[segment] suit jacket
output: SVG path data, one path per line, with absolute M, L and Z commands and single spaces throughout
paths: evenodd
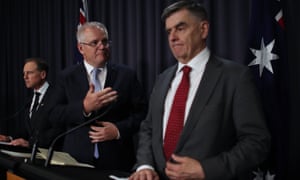
M 49 86 L 36 112 L 32 114 L 32 115 L 31 119 L 29 116 L 30 112 L 30 103 L 32 99 L 33 95 L 31 96 L 25 109 L 25 128 L 22 128 L 24 129 L 19 131 L 21 132 L 19 136 L 20 137 L 28 140 L 31 147 L 36 140 L 38 141 L 38 146 L 41 147 L 48 148 L 53 139 L 59 134 L 64 131 L 61 128 L 50 123 L 49 117 L 51 111 L 55 105 L 51 103 L 52 93 L 53 89 L 52 86 Z
M 270 136 L 264 121 L 264 114 L 261 105 L 259 95 L 255 86 L 250 72 L 248 68 L 234 63 L 211 56 L 208 62 L 194 99 L 183 130 L 174 153 L 181 156 L 187 156 L 195 159 L 199 161 L 203 168 L 207 179 L 230 179 L 235 178 L 261 162 L 265 159 L 269 150 L 270 142 Z M 137 167 L 143 164 L 152 165 L 164 180 L 166 177 L 164 171 L 166 162 L 163 151 L 162 125 L 163 121 L 164 103 L 168 90 L 177 68 L 177 65 L 171 67 L 161 74 L 156 82 L 150 98 L 148 115 L 141 125 L 139 148 L 137 154 Z
M 92 116 L 88 118 L 83 115 L 83 100 L 89 88 L 89 84 L 86 70 L 83 63 L 81 63 L 63 71 L 57 83 L 57 87 L 55 97 L 59 105 L 55 108 L 54 113 L 56 116 L 53 120 L 65 126 L 69 129 L 84 122 L 89 119 L 94 117 L 102 113 L 108 108 L 110 108 L 106 114 L 97 120 L 113 122 L 119 130 L 120 134 L 120 139 L 98 143 L 99 155 L 99 159 L 95 160 L 93 157 L 94 146 L 91 142 L 88 133 L 90 130 L 90 125 L 86 126 L 66 135 L 64 143 L 64 151 L 68 152 L 79 161 L 82 162 L 93 164 L 98 168 L 105 169 L 114 169 L 126 171 L 131 169 L 135 161 L 133 138 L 134 134 L 138 131 L 141 120 L 145 118 L 147 109 L 147 105 L 141 85 L 138 81 L 135 73 L 126 66 L 107 64 L 107 75 L 104 87 L 111 87 L 118 92 L 118 97 L 117 101 L 106 107 L 92 114 Z

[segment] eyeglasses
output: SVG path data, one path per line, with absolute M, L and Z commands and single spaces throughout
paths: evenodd
M 101 40 L 96 40 L 89 42 L 80 42 L 80 44 L 89 45 L 87 46 L 94 47 L 102 45 L 105 47 L 109 47 L 111 43 L 111 41 L 107 39 L 103 39 Z

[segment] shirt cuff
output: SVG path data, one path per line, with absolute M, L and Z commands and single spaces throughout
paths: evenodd
M 148 165 L 142 165 L 138 167 L 136 171 L 144 170 L 145 169 L 149 169 L 154 171 L 154 168 L 152 166 Z
M 120 133 L 117 127 L 117 134 L 118 132 L 116 139 L 119 140 L 120 138 Z

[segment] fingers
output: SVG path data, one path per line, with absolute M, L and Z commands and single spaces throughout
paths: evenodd
M 87 114 L 91 112 L 99 109 L 117 100 L 117 96 L 118 98 L 117 91 L 115 91 L 111 88 L 109 87 L 102 90 L 103 91 L 94 92 L 94 87 L 91 83 L 90 86 L 89 90 L 86 95 L 86 96 L 83 101 L 84 110 Z
M 17 146 L 29 147 L 29 142 L 21 138 L 17 139 L 16 139 L 10 142 L 10 145 Z
M 0 141 L 6 142 L 10 142 L 12 139 L 12 137 L 3 135 L 0 135 Z
M 171 179 L 203 179 L 205 178 L 205 174 L 202 168 L 201 164 L 198 160 L 190 158 L 191 157 L 178 156 L 173 154 L 172 157 L 172 158 L 174 162 L 167 162 L 166 165 L 165 172 L 167 176 Z
M 94 85 L 91 83 L 90 85 L 89 83 L 89 88 L 88 93 L 93 93 L 95 89 Z
M 159 178 L 156 172 L 152 170 L 148 169 L 145 169 L 138 171 L 132 174 L 129 178 L 129 180 L 159 180 Z
M 100 91 L 96 93 L 96 97 L 97 97 L 96 101 L 97 105 L 101 106 L 99 107 L 107 105 L 112 102 L 116 101 L 117 97 L 117 92 L 115 91 Z
M 112 140 L 117 139 L 118 135 L 118 129 L 113 123 L 109 122 L 97 122 L 98 127 L 93 125 L 89 128 L 91 128 L 91 131 L 89 131 L 89 137 L 91 138 L 91 142 L 93 143 L 106 141 L 108 140 Z

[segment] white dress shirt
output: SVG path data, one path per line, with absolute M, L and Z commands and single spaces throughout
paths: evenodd
M 107 67 L 105 66 L 102 68 L 97 68 L 101 70 L 101 73 L 98 74 L 98 78 L 100 82 L 102 90 L 104 86 L 107 73 Z M 95 67 L 92 66 L 85 61 L 84 60 L 84 65 L 87 71 L 87 75 L 89 82 L 90 83 L 91 83 L 92 73 L 92 72 Z
M 36 97 L 35 92 L 36 92 L 40 93 L 39 100 L 38 104 L 37 109 L 40 107 L 41 103 L 42 100 L 49 86 L 49 83 L 46 81 L 38 90 L 34 90 L 34 93 L 33 98 L 31 103 L 29 116 L 31 117 L 32 113 L 32 108 L 33 108 Z
M 165 109 L 163 119 L 163 138 L 165 137 L 165 133 L 173 101 L 176 91 L 179 85 L 182 78 L 183 72 L 181 71 L 182 67 L 186 65 L 192 68 L 190 74 L 190 86 L 186 104 L 184 123 L 185 123 L 188 116 L 191 105 L 193 101 L 204 72 L 206 64 L 207 64 L 210 53 L 209 49 L 205 48 L 197 55 L 187 64 L 178 63 L 178 68 L 176 72 L 175 76 L 172 82 L 169 90 L 166 97 L 164 108 Z
M 210 50 L 206 47 L 187 64 L 178 63 L 178 68 L 172 82 L 165 101 L 164 108 L 165 109 L 163 117 L 163 139 L 164 139 L 167 123 L 170 113 L 174 97 L 183 75 L 182 70 L 181 72 L 182 67 L 186 65 L 192 68 L 191 72 L 190 73 L 190 85 L 189 92 L 186 104 L 185 116 L 184 123 L 185 123 L 187 118 L 193 101 L 199 85 L 201 81 L 203 74 L 210 55 Z M 145 169 L 150 169 L 154 170 L 155 169 L 151 166 L 146 164 L 139 166 L 136 171 L 139 171 Z

